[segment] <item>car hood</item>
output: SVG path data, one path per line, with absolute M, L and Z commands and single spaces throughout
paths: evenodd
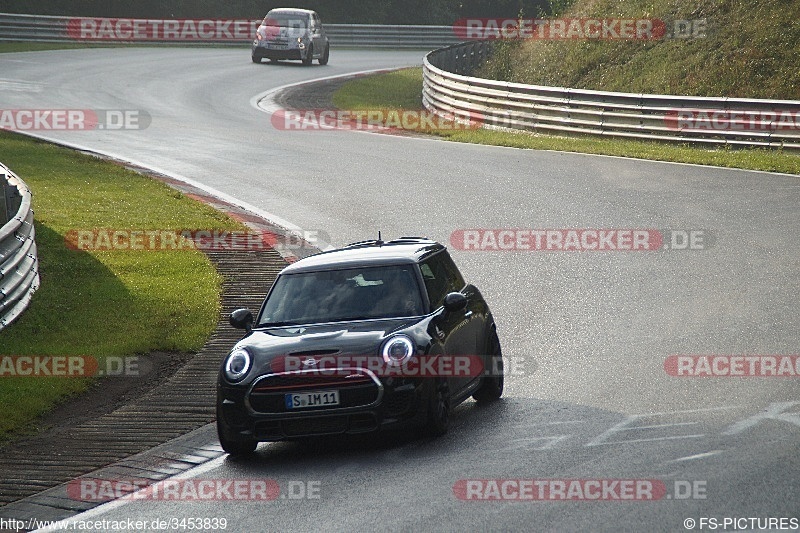
M 416 332 L 426 330 L 428 319 L 418 317 L 414 318 L 360 321 L 261 329 L 255 330 L 238 342 L 235 348 L 245 348 L 253 358 L 253 375 L 285 370 L 283 364 L 275 364 L 274 360 L 289 357 L 317 357 L 347 355 L 378 356 L 381 344 L 387 337 L 399 332 L 409 333 L 414 337 Z

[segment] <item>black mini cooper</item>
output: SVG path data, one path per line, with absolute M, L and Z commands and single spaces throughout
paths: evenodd
M 222 362 L 217 387 L 217 424 L 220 443 L 229 454 L 253 453 L 259 441 L 277 441 L 324 435 L 367 433 L 390 428 L 419 427 L 432 437 L 446 433 L 450 410 L 470 396 L 483 403 L 501 397 L 504 382 L 501 348 L 492 314 L 477 287 L 466 283 L 443 245 L 423 238 L 403 238 L 391 241 L 365 241 L 305 258 L 285 268 L 277 277 L 255 320 L 250 310 L 240 309 L 231 313 L 230 324 L 247 332 Z

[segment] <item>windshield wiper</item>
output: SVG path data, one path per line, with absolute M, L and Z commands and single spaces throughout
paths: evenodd
M 352 317 L 348 317 L 338 318 L 332 321 L 339 322 L 349 321 L 370 320 L 375 319 L 380 317 L 368 316 L 350 316 Z
M 325 323 L 346 322 L 351 321 L 372 320 L 398 318 L 400 317 L 389 317 L 373 316 L 360 315 L 356 316 L 352 316 L 331 318 L 319 318 L 305 319 L 301 322 L 289 321 L 263 322 L 254 327 L 261 328 L 275 327 L 296 326 L 300 326 Z
M 259 323 L 256 327 L 275 327 L 292 326 L 297 326 L 303 324 L 289 321 L 277 321 L 275 322 L 267 322 Z

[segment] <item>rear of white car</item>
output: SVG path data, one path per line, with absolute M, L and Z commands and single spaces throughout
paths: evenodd
M 330 44 L 320 19 L 317 13 L 309 10 L 280 8 L 271 10 L 262 22 L 258 29 L 256 38 L 253 42 L 251 50 L 251 57 L 253 62 L 260 63 L 262 59 L 266 58 L 272 61 L 287 60 L 299 60 L 309 66 L 315 58 L 322 66 L 328 63 Z

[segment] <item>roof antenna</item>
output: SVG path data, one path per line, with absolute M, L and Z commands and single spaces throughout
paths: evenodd
M 378 234 L 378 238 L 376 242 L 377 245 L 381 246 L 383 243 L 381 236 L 381 232 L 379 229 Z

